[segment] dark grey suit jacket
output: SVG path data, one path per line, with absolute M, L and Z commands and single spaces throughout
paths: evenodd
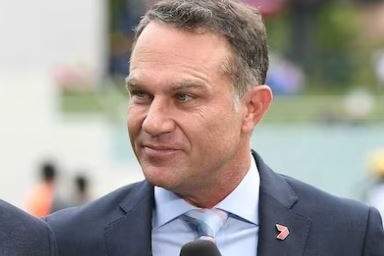
M 384 256 L 384 234 L 380 216 L 377 210 L 355 201 L 338 198 L 297 180 L 277 174 L 267 167 L 257 154 L 253 152 L 260 174 L 261 182 L 259 204 L 260 230 L 258 239 L 258 256 L 280 256 L 287 255 L 297 256 L 301 255 L 312 256 L 339 256 L 343 255 L 354 256 Z M 151 256 L 151 221 L 154 204 L 153 187 L 145 181 L 124 187 L 105 196 L 85 206 L 60 211 L 49 216 L 46 220 L 54 231 L 57 239 L 59 256 L 81 256 L 85 255 L 100 256 Z M 289 227 L 290 235 L 284 240 L 277 240 L 276 223 Z
M 18 208 L 0 199 L 0 256 L 55 256 L 55 242 L 53 234 L 45 222 L 32 216 Z

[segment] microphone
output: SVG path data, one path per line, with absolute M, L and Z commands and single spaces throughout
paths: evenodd
M 217 247 L 215 243 L 209 240 L 200 239 L 188 243 L 182 246 L 180 253 L 180 256 L 221 256 L 221 254 Z

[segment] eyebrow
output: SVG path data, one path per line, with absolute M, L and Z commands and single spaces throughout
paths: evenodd
M 136 79 L 128 76 L 128 77 L 125 78 L 125 86 L 128 91 L 130 88 L 134 88 L 138 86 L 138 83 Z
M 175 91 L 192 88 L 200 88 L 206 91 L 208 91 L 208 89 L 206 85 L 202 82 L 190 79 L 186 79 L 179 82 L 174 83 L 171 90 Z
M 207 87 L 203 82 L 192 79 L 187 79 L 173 83 L 170 89 L 172 91 L 177 91 L 185 89 L 194 88 L 200 88 L 207 92 L 208 92 L 208 88 Z M 133 77 L 127 77 L 125 80 L 126 88 L 127 90 L 131 90 L 137 88 L 145 87 L 146 86 L 141 86 L 139 81 Z

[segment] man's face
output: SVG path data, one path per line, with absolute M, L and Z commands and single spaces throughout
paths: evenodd
M 223 174 L 236 170 L 239 166 L 239 161 L 243 161 L 245 157 L 238 157 L 249 150 L 248 142 L 242 132 L 242 126 L 245 109 L 241 104 L 235 106 L 231 78 L 224 74 L 222 66 L 225 59 L 230 56 L 229 46 L 224 39 L 211 33 L 195 33 L 181 30 L 168 25 L 152 22 L 143 30 L 132 53 L 130 68 L 130 73 L 127 79 L 127 86 L 131 96 L 128 108 L 128 130 L 133 149 L 142 167 L 146 179 L 153 184 L 169 189 L 181 194 L 215 185 L 220 180 L 226 179 Z

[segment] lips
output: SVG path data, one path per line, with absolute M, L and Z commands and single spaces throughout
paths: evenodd
M 173 154 L 179 150 L 175 147 L 163 145 L 151 145 L 145 144 L 144 146 L 143 144 L 143 149 L 144 153 L 150 157 L 164 157 Z
M 144 144 L 143 146 L 144 148 L 148 148 L 154 150 L 164 151 L 171 150 L 177 150 L 176 147 L 164 145 L 158 145 L 148 144 Z

